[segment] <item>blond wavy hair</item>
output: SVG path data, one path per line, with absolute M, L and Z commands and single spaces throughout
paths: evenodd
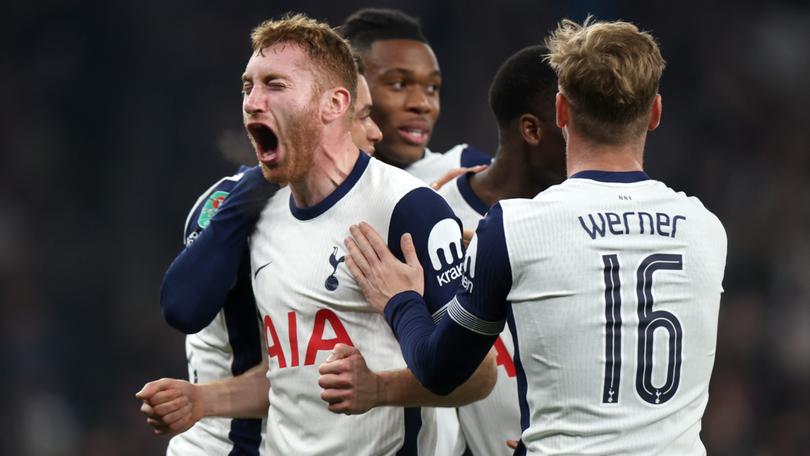
M 261 55 L 263 49 L 276 44 L 285 43 L 295 44 L 304 49 L 320 71 L 314 73 L 322 91 L 337 86 L 344 87 L 351 95 L 351 112 L 357 95 L 356 91 L 357 83 L 357 68 L 350 45 L 327 24 L 310 18 L 303 14 L 292 14 L 288 13 L 280 19 L 264 21 L 252 31 L 251 36 L 253 51 Z
M 633 24 L 621 21 L 611 22 L 595 22 L 590 15 L 582 25 L 567 19 L 560 22 L 557 29 L 545 40 L 548 51 L 546 59 L 557 74 L 560 90 L 571 106 L 571 122 L 580 134 L 598 143 L 621 144 L 640 137 L 646 132 L 652 103 L 658 91 L 659 83 L 665 64 L 655 39 L 647 32 L 641 31 Z

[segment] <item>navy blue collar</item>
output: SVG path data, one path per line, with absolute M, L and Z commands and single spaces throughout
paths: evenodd
M 358 150 L 358 158 L 352 170 L 345 180 L 330 194 L 322 201 L 312 206 L 301 208 L 296 206 L 294 198 L 292 194 L 290 196 L 289 204 L 292 215 L 299 220 L 310 220 L 324 213 L 333 206 L 344 196 L 349 192 L 361 177 L 370 162 L 370 156 Z
M 625 171 L 617 172 L 605 171 L 587 170 L 576 173 L 568 178 L 576 178 L 589 179 L 602 182 L 629 183 L 638 182 L 651 179 L 644 171 Z
M 474 173 L 465 173 L 456 179 L 458 189 L 462 197 L 469 206 L 481 215 L 484 216 L 488 212 L 489 208 L 474 192 L 471 187 L 469 180 L 470 176 Z

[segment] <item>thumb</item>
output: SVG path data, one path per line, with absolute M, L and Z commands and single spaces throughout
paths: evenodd
M 135 397 L 142 400 L 146 400 L 152 397 L 153 395 L 167 387 L 167 378 L 158 380 L 146 383 L 140 391 L 135 394 Z
M 406 263 L 410 266 L 414 267 L 421 266 L 418 258 L 411 234 L 409 233 L 404 233 L 401 238 L 401 249 L 403 253 Z
M 355 347 L 348 345 L 339 343 L 335 345 L 335 346 L 332 352 L 328 358 L 327 358 L 326 362 L 330 362 L 349 357 L 351 355 L 358 351 Z

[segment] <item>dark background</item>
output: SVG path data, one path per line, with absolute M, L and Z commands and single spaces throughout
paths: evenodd
M 486 103 L 488 84 L 501 62 L 516 49 L 539 42 L 562 16 L 582 21 L 588 11 L 604 19 L 627 19 L 654 33 L 668 62 L 661 86 L 665 107 L 662 126 L 649 137 L 646 166 L 650 175 L 697 197 L 725 223 L 730 243 L 714 373 L 702 436 L 711 455 L 805 455 L 810 447 L 810 250 L 807 227 L 810 222 L 810 8 L 807 2 L 788 1 L 754 4 L 700 2 L 499 2 L 414 0 L 406 2 L 227 2 L 205 5 L 190 1 L 90 2 L 47 0 L 9 3 L 0 9 L 0 265 L 0 455 L 138 455 L 162 453 L 166 441 L 151 435 L 132 396 L 145 382 L 162 376 L 186 377 L 183 337 L 161 321 L 157 294 L 162 273 L 181 246 L 183 221 L 198 194 L 221 176 L 234 172 L 239 157 L 251 158 L 241 127 L 240 75 L 250 54 L 248 32 L 262 20 L 293 9 L 337 25 L 357 7 L 392 6 L 420 16 L 443 70 L 442 112 L 431 147 L 440 151 L 462 141 L 493 151 L 496 143 L 494 121 Z

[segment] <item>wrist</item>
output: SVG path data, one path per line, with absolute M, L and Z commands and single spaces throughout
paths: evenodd
M 375 379 L 377 391 L 374 407 L 385 406 L 389 406 L 393 404 L 393 400 L 388 393 L 393 389 L 389 387 L 390 379 L 390 375 L 385 375 L 390 371 L 386 371 L 379 373 L 373 373 Z
M 192 384 L 194 403 L 193 407 L 201 411 L 202 417 L 216 416 L 220 414 L 220 410 L 217 409 L 217 405 L 221 403 L 215 397 L 219 386 L 215 383 L 209 383 L 207 384 Z

